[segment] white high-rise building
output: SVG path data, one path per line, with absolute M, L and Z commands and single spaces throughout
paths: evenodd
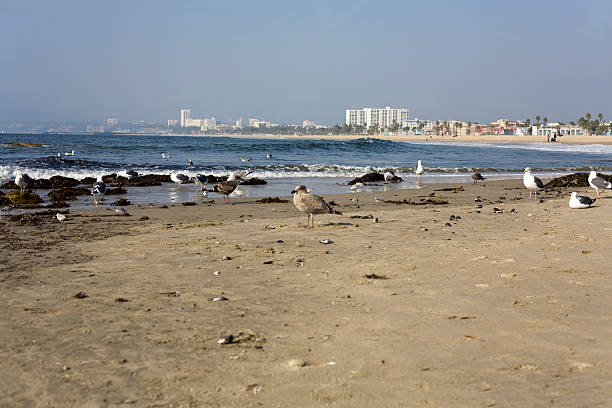
M 111 128 L 112 127 L 116 127 L 118 124 L 118 119 L 116 118 L 108 118 L 107 117 L 106 122 L 107 127 Z
M 347 109 L 346 112 L 345 123 L 348 125 L 359 125 L 369 127 L 374 125 L 378 126 L 389 127 L 396 123 L 403 127 L 405 126 L 409 119 L 409 109 L 393 109 L 389 107 L 385 108 L 364 108 L 360 110 L 353 110 Z
M 180 112 L 180 119 L 181 127 L 183 127 L 190 126 L 191 116 L 191 111 L 188 109 L 181 109 Z
M 206 118 L 201 120 L 201 131 L 213 130 L 216 129 L 216 119 L 213 117 L 209 118 L 211 119 Z

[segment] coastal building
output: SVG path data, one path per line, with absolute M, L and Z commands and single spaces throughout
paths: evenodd
M 345 113 L 345 124 L 350 125 L 370 127 L 375 125 L 376 126 L 389 127 L 396 123 L 405 128 L 405 124 L 409 119 L 409 109 L 398 109 L 387 107 L 385 108 L 364 108 L 360 110 L 347 109 Z
M 191 111 L 188 109 L 181 109 L 180 112 L 180 121 L 181 127 L 186 127 L 190 125 L 188 123 L 191 119 Z
M 118 119 L 116 118 L 107 118 L 106 120 L 106 124 L 108 128 L 116 127 L 118 124 Z
M 176 127 L 178 124 L 178 120 L 174 119 L 170 119 L 169 121 L 168 119 L 168 127 Z
M 542 126 L 534 125 L 532 128 L 532 134 L 540 136 L 553 136 L 558 134 L 562 136 L 569 135 L 584 135 L 585 133 L 583 128 L 579 126 L 568 124 L 563 124 L 553 123 Z
M 216 129 L 217 125 L 216 119 L 213 117 L 209 118 L 211 119 L 201 119 L 200 121 L 200 125 L 201 131 L 214 130 Z
M 243 123 L 242 118 L 241 116 L 235 123 L 236 128 L 242 129 L 241 128 L 243 127 Z

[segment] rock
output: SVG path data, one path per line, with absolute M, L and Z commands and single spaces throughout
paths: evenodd
M 194 202 L 183 202 L 182 205 L 185 206 L 195 206 L 198 204 Z
M 10 191 L 3 196 L 3 198 L 7 198 L 11 204 L 15 205 L 19 205 L 36 204 L 43 202 L 42 198 L 37 194 L 32 192 L 26 191 Z
M 10 146 L 15 147 L 42 147 L 42 144 L 36 143 L 18 142 L 12 142 L 11 141 Z
M 569 187 L 589 187 L 588 178 L 588 173 L 573 173 L 568 175 L 556 178 L 549 181 L 545 186 L 548 189 L 554 188 Z M 612 182 L 612 176 L 601 174 L 597 175 L 607 181 Z
M 107 188 L 105 195 L 117 195 L 126 194 L 127 192 L 127 190 L 120 186 L 116 188 Z
M 254 177 L 243 181 L 239 184 L 244 185 L 266 185 L 267 183 L 265 180 Z
M 131 205 L 131 203 L 130 201 L 123 198 L 119 198 L 112 204 L 115 206 L 126 206 Z
M 51 190 L 48 194 L 49 199 L 54 202 L 60 202 L 71 201 L 76 200 L 79 196 L 92 194 L 88 188 L 84 187 L 62 187 L 62 188 Z
M 358 182 L 362 183 L 371 182 L 378 182 L 385 181 L 384 179 L 384 175 L 380 173 L 375 172 L 373 173 L 368 173 L 360 177 L 354 179 L 348 182 L 348 185 L 353 185 Z

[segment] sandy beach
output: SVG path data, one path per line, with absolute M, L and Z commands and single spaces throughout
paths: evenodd
M 579 210 L 568 209 L 569 189 L 544 192 L 544 202 L 529 199 L 520 179 L 461 185 L 426 185 L 423 189 L 324 196 L 344 215 L 316 215 L 314 229 L 303 228 L 307 218 L 291 202 L 257 203 L 255 199 L 237 198 L 228 206 L 219 199 L 213 204 L 125 207 L 131 216 L 121 216 L 107 206 L 93 210 L 68 212 L 66 221 L 58 223 L 53 214 L 0 219 L 1 360 L 0 407 L 226 407 L 230 406 L 443 407 L 605 407 L 612 401 L 612 287 L 609 245 L 612 235 L 612 195 L 598 200 L 594 208 Z M 426 204 L 432 193 L 445 204 Z M 217 342 L 232 334 L 229 345 Z M 577 190 L 593 197 L 592 189 Z M 386 201 L 376 204 L 374 195 Z

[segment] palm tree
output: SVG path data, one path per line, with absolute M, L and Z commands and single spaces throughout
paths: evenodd
M 599 113 L 598 116 L 600 123 L 603 122 L 603 114 L 601 113 Z
M 535 118 L 538 125 L 539 125 L 540 119 L 541 119 L 539 115 L 537 116 L 535 117 L 537 118 Z
M 548 118 L 546 117 L 543 118 L 543 121 L 545 126 L 548 121 Z
M 585 115 L 587 120 L 590 121 L 592 116 L 591 117 L 591 113 L 588 113 Z
M 525 122 L 526 126 L 529 127 L 531 123 L 529 118 L 527 118 Z

